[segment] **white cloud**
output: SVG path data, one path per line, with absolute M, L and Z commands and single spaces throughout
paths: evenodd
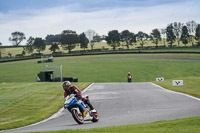
M 107 35 L 108 31 L 113 30 L 119 30 L 119 32 L 126 29 L 135 33 L 136 33 L 140 30 L 149 33 L 155 28 L 166 28 L 167 24 L 174 22 L 180 22 L 184 23 L 190 20 L 194 20 L 198 23 L 200 23 L 200 16 L 198 13 L 198 9 L 199 3 L 186 2 L 181 4 L 180 3 L 176 4 L 159 5 L 150 7 L 140 7 L 118 8 L 113 8 L 109 10 L 108 9 L 90 12 L 75 12 L 71 10 L 74 8 L 79 8 L 79 5 L 71 5 L 67 7 L 57 7 L 49 9 L 29 11 L 23 11 L 23 10 L 16 12 L 10 12 L 6 14 L 0 14 L 0 41 L 5 45 L 11 45 L 8 39 L 13 31 L 20 31 L 24 33 L 28 39 L 29 36 L 45 38 L 47 34 L 58 34 L 67 29 L 74 30 L 79 34 L 90 29 L 95 30 L 98 34 L 102 35 L 103 34 Z

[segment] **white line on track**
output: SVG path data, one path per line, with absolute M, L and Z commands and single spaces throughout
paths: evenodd
M 169 90 L 158 85 L 151 82 L 150 81 L 151 84 L 161 89 L 162 89 L 167 92 L 174 93 L 181 95 L 186 96 L 190 98 L 195 99 L 195 100 L 200 101 L 200 98 L 195 97 L 190 95 L 179 92 L 174 91 L 170 90 Z

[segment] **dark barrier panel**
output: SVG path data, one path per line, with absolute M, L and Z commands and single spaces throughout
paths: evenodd
M 45 72 L 41 72 L 36 76 L 38 76 L 41 82 L 50 81 L 48 82 L 53 81 L 53 75 L 54 71 L 43 71 Z
M 63 81 L 68 81 L 73 82 L 73 77 L 65 77 L 64 76 Z

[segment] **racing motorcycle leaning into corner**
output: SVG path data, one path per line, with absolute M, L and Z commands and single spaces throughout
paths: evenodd
M 92 105 L 89 100 L 89 98 L 88 96 L 84 98 L 82 96 L 81 92 L 78 88 L 78 87 L 71 85 L 70 81 L 64 81 L 62 86 L 65 92 L 64 91 L 64 95 L 65 99 L 64 108 L 67 108 L 71 113 L 73 117 L 77 123 L 82 124 L 85 122 L 83 121 L 90 121 L 97 122 L 99 120 L 97 112 Z
M 86 121 L 98 122 L 99 118 L 97 113 L 96 111 L 94 112 L 91 110 L 90 109 L 87 104 L 85 104 L 82 100 L 77 98 L 76 95 L 77 94 L 72 94 L 68 95 L 65 99 L 64 107 L 65 109 L 67 108 L 72 115 L 74 119 L 78 124 L 83 124 L 85 120 Z M 85 98 L 89 98 L 87 95 Z

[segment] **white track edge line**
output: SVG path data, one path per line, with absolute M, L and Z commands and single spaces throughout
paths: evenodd
M 188 94 L 183 93 L 170 90 L 169 90 L 158 85 L 154 83 L 150 82 L 151 84 L 159 88 L 169 92 L 175 93 L 181 95 L 183 95 L 196 100 L 199 101 L 200 101 L 200 98 L 195 97 Z

